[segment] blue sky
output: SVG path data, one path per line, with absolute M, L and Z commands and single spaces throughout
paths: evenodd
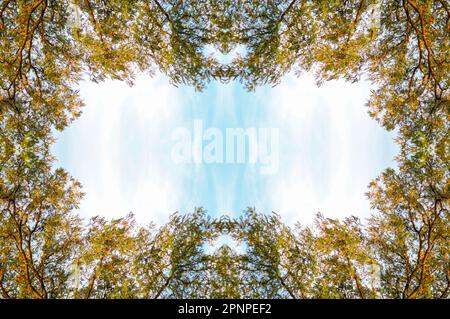
M 211 82 L 205 91 L 200 93 L 188 87 L 175 88 L 164 75 L 157 74 L 153 77 L 140 74 L 132 88 L 118 81 L 108 81 L 98 84 L 87 81 L 80 83 L 80 93 L 86 104 L 80 118 L 64 131 L 57 134 L 57 142 L 52 149 L 58 160 L 56 165 L 64 168 L 80 181 L 86 194 L 79 210 L 84 217 L 96 215 L 118 217 L 132 211 L 141 223 L 153 221 L 164 222 L 174 211 L 187 212 L 201 206 L 214 216 L 225 214 L 237 216 L 250 205 L 261 212 L 277 212 L 288 222 L 300 221 L 307 225 L 318 211 L 330 217 L 343 217 L 351 214 L 366 217 L 371 209 L 365 195 L 368 183 L 386 168 L 395 165 L 393 161 L 397 148 L 393 141 L 394 135 L 383 130 L 367 113 L 365 102 L 371 90 L 367 82 L 352 84 L 341 81 L 331 81 L 318 88 L 309 74 L 298 77 L 287 75 L 279 86 L 258 88 L 255 92 L 248 92 L 238 83 L 223 84 Z M 279 171 L 271 175 L 261 175 L 255 164 L 176 164 L 171 158 L 171 151 L 174 145 L 172 134 L 179 126 L 191 129 L 195 120 L 202 120 L 205 127 L 225 128 L 279 128 Z

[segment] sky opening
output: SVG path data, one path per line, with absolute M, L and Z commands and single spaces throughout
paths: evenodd
M 370 84 L 364 81 L 354 84 L 343 81 L 330 81 L 317 88 L 312 75 L 298 77 L 288 74 L 277 87 L 262 87 L 253 92 L 248 92 L 238 83 L 221 84 L 212 82 L 202 93 L 188 87 L 176 88 L 161 74 L 155 76 L 140 75 L 131 88 L 123 82 L 109 80 L 99 84 L 86 81 L 80 82 L 80 93 L 85 102 L 83 113 L 70 127 L 56 135 L 57 139 L 52 151 L 57 157 L 56 166 L 68 170 L 72 176 L 80 181 L 86 194 L 78 211 L 85 217 L 100 215 L 110 217 L 120 217 L 132 211 L 141 223 L 165 222 L 173 211 L 190 212 L 196 207 L 203 207 L 213 216 L 223 215 L 238 216 L 248 207 L 254 207 L 262 213 L 278 212 L 287 223 L 298 222 L 309 224 L 318 211 L 329 217 L 344 217 L 350 215 L 368 217 L 371 207 L 366 197 L 367 185 L 387 167 L 393 167 L 397 148 L 393 140 L 394 133 L 385 131 L 377 122 L 369 117 L 365 103 L 370 93 Z M 256 163 L 175 163 L 171 155 L 175 143 L 173 134 L 179 127 L 193 132 L 195 121 L 201 121 L 204 129 L 213 128 L 223 133 L 228 128 L 275 128 L 279 131 L 278 146 L 278 166 L 276 172 L 262 175 Z

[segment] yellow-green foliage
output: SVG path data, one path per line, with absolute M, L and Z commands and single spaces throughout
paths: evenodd
M 449 236 L 450 167 L 449 38 L 449 2 L 445 0 L 297 0 L 282 1 L 236 0 L 183 1 L 133 0 L 19 0 L 1 0 L 0 5 L 0 297 L 5 298 L 159 298 L 192 297 L 389 298 L 448 298 L 450 285 Z M 110 221 L 96 216 L 87 225 L 73 212 L 82 198 L 81 185 L 61 169 L 53 170 L 50 147 L 53 142 L 52 130 L 62 130 L 81 114 L 82 102 L 74 87 L 86 73 L 95 82 L 110 77 L 132 83 L 136 71 L 152 71 L 157 67 L 175 83 L 191 85 L 200 90 L 211 80 L 240 80 L 249 90 L 264 84 L 276 84 L 290 70 L 315 72 L 318 84 L 338 77 L 354 82 L 365 76 L 376 86 L 368 101 L 369 114 L 387 129 L 397 131 L 400 151 L 397 157 L 398 169 L 388 169 L 370 184 L 368 196 L 376 212 L 366 223 L 350 217 L 341 221 L 318 216 L 314 226 L 291 228 L 283 224 L 277 215 L 260 215 L 250 209 L 237 220 L 226 218 L 211 220 L 201 209 L 186 215 L 173 215 L 167 224 L 158 228 L 136 226 L 132 216 Z M 213 57 L 205 55 L 206 44 L 226 54 L 238 45 L 245 46 L 245 52 L 228 64 L 221 64 Z M 242 243 L 243 253 L 224 245 L 211 254 L 204 248 L 223 233 Z

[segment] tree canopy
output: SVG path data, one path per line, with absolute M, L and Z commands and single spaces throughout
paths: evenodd
M 1 0 L 0 5 L 0 297 L 5 298 L 163 298 L 188 297 L 367 298 L 448 298 L 450 284 L 449 235 L 450 174 L 449 31 L 449 4 L 447 0 L 211 0 L 205 1 L 143 0 Z M 314 73 L 318 83 L 339 78 L 354 82 L 367 77 L 375 86 L 367 104 L 369 114 L 388 130 L 396 130 L 399 147 L 396 169 L 389 168 L 371 183 L 367 194 L 376 212 L 366 223 L 354 217 L 334 221 L 318 214 L 314 225 L 290 227 L 284 224 L 278 215 L 262 215 L 249 208 L 239 219 L 222 218 L 212 219 L 200 208 L 186 215 L 174 214 L 166 225 L 137 226 L 132 215 L 116 220 L 94 217 L 86 224 L 74 212 L 83 196 L 80 184 L 62 169 L 54 169 L 50 147 L 54 141 L 51 133 L 65 128 L 80 115 L 83 103 L 74 87 L 85 76 L 96 82 L 112 77 L 132 84 L 136 72 L 153 72 L 157 69 L 167 75 L 175 85 L 191 85 L 201 91 L 210 80 L 239 80 L 250 90 L 265 84 L 275 85 L 291 70 Z M 226 54 L 238 46 L 246 48 L 230 63 L 224 64 L 205 52 L 208 45 Z M 245 247 L 242 253 L 224 244 L 211 254 L 206 247 L 225 234 Z

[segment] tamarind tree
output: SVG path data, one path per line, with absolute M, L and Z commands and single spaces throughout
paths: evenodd
M 449 205 L 450 200 L 449 5 L 448 0 L 210 0 L 206 1 L 158 0 L 0 0 L 0 297 L 5 298 L 178 298 L 182 297 L 279 298 L 448 298 L 450 283 L 449 238 L 450 234 Z M 284 225 L 278 215 L 262 215 L 249 208 L 240 218 L 211 218 L 200 208 L 186 215 L 176 214 L 163 226 L 138 226 L 131 215 L 113 221 L 97 216 L 86 223 L 74 212 L 83 196 L 80 184 L 62 169 L 54 169 L 50 147 L 54 141 L 52 131 L 64 129 L 81 114 L 83 103 L 74 86 L 86 75 L 95 82 L 109 78 L 127 81 L 131 86 L 136 73 L 157 69 L 167 75 L 175 85 L 191 85 L 201 91 L 210 80 L 239 80 L 250 90 L 262 84 L 276 85 L 288 71 L 314 72 L 318 83 L 339 78 L 354 82 L 365 76 L 376 86 L 367 104 L 370 115 L 388 130 L 397 130 L 400 151 L 397 157 L 398 169 L 388 169 L 372 182 L 367 193 L 375 212 L 367 222 L 351 217 L 337 221 L 318 214 L 314 226 Z M 212 46 L 223 53 L 228 53 L 239 45 L 246 49 L 226 65 L 206 53 L 205 46 Z M 225 234 L 243 245 L 242 252 L 224 244 L 212 253 L 206 247 Z

